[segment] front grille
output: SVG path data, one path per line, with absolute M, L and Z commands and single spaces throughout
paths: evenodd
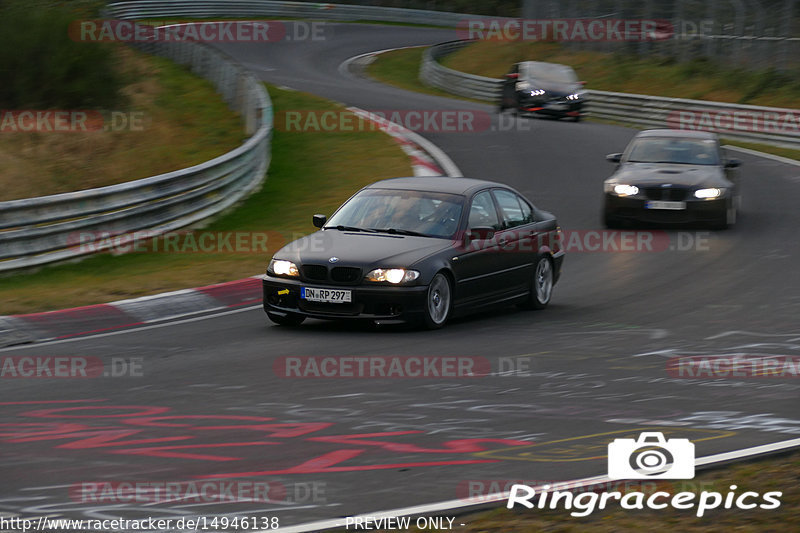
M 327 281 L 328 271 L 326 266 L 320 265 L 303 265 L 302 269 L 304 277 L 309 280 L 320 281 Z
M 644 193 L 648 199 L 652 200 L 671 201 L 682 201 L 686 199 L 688 190 L 682 187 L 648 187 L 643 189 Z
M 336 282 L 347 283 L 353 283 L 360 280 L 361 272 L 361 268 L 349 267 L 334 267 L 331 271 L 331 279 Z

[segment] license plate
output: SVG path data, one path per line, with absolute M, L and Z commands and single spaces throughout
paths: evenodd
M 301 299 L 314 302 L 337 303 L 352 303 L 352 290 L 346 290 L 319 288 L 301 287 Z
M 648 209 L 677 210 L 682 210 L 686 209 L 686 202 L 658 201 L 649 201 L 644 205 Z

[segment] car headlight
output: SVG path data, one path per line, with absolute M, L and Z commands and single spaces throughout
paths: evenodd
M 696 190 L 694 194 L 696 198 L 701 199 L 711 199 L 716 198 L 722 195 L 724 191 L 719 188 L 707 188 L 703 189 Z
M 279 276 L 299 277 L 299 271 L 295 263 L 285 260 L 280 260 L 272 259 L 266 272 Z
M 567 96 L 566 97 L 567 100 L 578 100 L 584 96 L 585 92 L 577 92 L 579 93 L 574 93 Z
M 384 269 L 374 269 L 365 276 L 365 281 L 376 282 L 386 282 L 396 284 L 407 283 L 416 280 L 419 276 L 419 272 L 414 270 L 409 270 L 400 268 Z
M 612 192 L 619 196 L 632 196 L 638 194 L 639 190 L 636 186 L 632 185 L 622 184 L 605 184 L 605 192 Z
M 545 91 L 541 89 L 532 89 L 530 93 L 531 96 L 539 96 L 544 95 L 546 91 Z

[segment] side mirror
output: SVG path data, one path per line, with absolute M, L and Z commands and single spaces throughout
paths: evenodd
M 585 81 L 578 81 L 578 85 L 579 84 L 583 86 L 585 86 L 587 82 Z
M 736 168 L 740 166 L 741 166 L 741 161 L 737 159 L 728 159 L 725 164 L 725 168 Z
M 613 163 L 620 163 L 622 155 L 622 153 L 612 153 L 614 154 L 609 154 L 606 156 L 606 160 Z
M 327 220 L 327 219 L 326 215 L 320 214 L 315 214 L 312 218 L 313 225 L 318 228 L 322 228 L 325 224 Z
M 482 240 L 491 239 L 494 235 L 495 231 L 492 227 L 484 226 L 479 227 L 475 227 L 470 229 L 466 232 L 466 239 L 464 239 L 468 241 L 477 240 Z
M 509 73 L 504 76 L 508 79 L 517 79 L 519 78 L 519 74 L 517 73 Z

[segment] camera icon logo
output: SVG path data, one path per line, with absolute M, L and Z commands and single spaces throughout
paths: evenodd
M 695 445 L 687 439 L 672 439 L 666 440 L 662 432 L 642 432 L 637 439 L 616 439 L 608 445 L 608 477 L 613 480 L 626 479 L 690 479 L 694 478 L 695 454 Z

